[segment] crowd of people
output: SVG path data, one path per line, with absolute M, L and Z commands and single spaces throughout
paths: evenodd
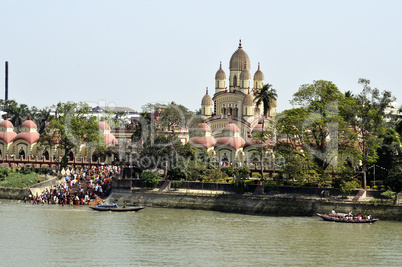
M 120 167 L 106 165 L 108 166 L 93 166 L 90 168 L 86 168 L 79 170 L 74 170 L 70 167 L 65 173 L 65 177 L 61 183 L 46 189 L 40 194 L 30 195 L 28 199 L 24 201 L 28 201 L 32 204 L 59 204 L 63 205 L 67 204 L 72 205 L 79 205 L 88 204 L 90 201 L 99 197 L 105 197 L 111 192 L 111 182 L 112 178 L 120 173 Z

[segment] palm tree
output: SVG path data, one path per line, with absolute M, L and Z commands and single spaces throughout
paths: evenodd
M 29 109 L 27 105 L 25 104 L 18 104 L 16 101 L 12 100 L 8 100 L 4 102 L 4 111 L 7 112 L 7 115 L 10 121 L 14 126 L 18 131 L 20 127 L 29 114 Z
M 40 110 L 35 107 L 32 107 L 30 111 L 32 119 L 33 120 L 34 120 L 37 125 L 39 134 L 41 134 L 44 132 L 46 125 L 46 123 L 50 121 L 50 117 L 51 117 L 50 113 L 50 109 L 46 107 L 47 108 L 40 109 Z
M 268 113 L 272 106 L 273 102 L 277 100 L 277 94 L 275 89 L 273 89 L 271 84 L 265 84 L 262 88 L 261 90 L 257 90 L 254 97 L 254 101 L 255 101 L 257 106 L 263 104 L 263 111 L 264 119 L 268 114 Z
M 263 155 L 264 147 L 263 145 L 267 139 L 267 134 L 269 133 L 265 131 L 264 119 L 265 119 L 272 106 L 273 102 L 277 100 L 277 94 L 275 89 L 273 89 L 271 84 L 266 84 L 261 88 L 263 89 L 259 90 L 255 93 L 254 100 L 255 101 L 257 106 L 261 106 L 261 102 L 263 105 L 263 109 L 262 130 L 261 135 L 259 138 L 261 141 L 262 146 L 261 147 L 261 163 L 260 161 L 261 169 L 261 175 L 263 179 L 263 172 Z

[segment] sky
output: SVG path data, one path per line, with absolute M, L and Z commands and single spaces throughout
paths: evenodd
M 215 76 L 220 60 L 228 78 L 230 57 L 236 51 L 240 38 L 243 48 L 249 56 L 251 64 L 251 76 L 256 72 L 259 61 L 267 83 L 271 83 L 278 93 L 278 112 L 292 107 L 289 102 L 302 84 L 308 84 L 320 79 L 334 82 L 342 92 L 350 90 L 356 94 L 363 88 L 357 83 L 359 78 L 370 79 L 372 87 L 391 91 L 401 105 L 402 93 L 401 77 L 402 71 L 402 1 L 309 1 L 267 1 L 235 1 L 210 1 L 116 0 L 110 1 L 94 0 L 44 1 L 2 0 L 0 4 L 0 84 L 3 92 L 0 97 L 4 99 L 4 62 L 9 61 L 9 98 L 28 105 L 42 108 L 65 101 L 86 102 L 91 105 L 124 106 L 140 111 L 142 106 L 148 103 L 165 103 L 173 101 L 194 110 L 199 109 L 207 86 L 210 93 L 214 92 Z

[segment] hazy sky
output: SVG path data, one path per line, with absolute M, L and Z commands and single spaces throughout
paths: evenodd
M 4 99 L 4 62 L 9 61 L 9 98 L 30 106 L 45 107 L 61 101 L 80 101 L 130 107 L 140 111 L 142 105 L 151 102 L 167 102 L 174 101 L 194 110 L 199 108 L 207 86 L 214 93 L 214 77 L 221 61 L 228 78 L 230 57 L 237 48 L 240 37 L 251 62 L 251 75 L 255 73 L 259 61 L 267 83 L 271 83 L 278 93 L 278 112 L 292 107 L 289 102 L 300 85 L 321 79 L 333 81 L 342 92 L 349 90 L 358 93 L 362 87 L 356 83 L 360 77 L 370 79 L 373 87 L 390 91 L 401 103 L 402 95 L 401 75 L 402 71 L 402 1 L 251 1 L 188 1 L 124 0 L 94 1 L 39 1 L 2 0 L 0 4 L 0 76 L 2 92 L 0 96 Z

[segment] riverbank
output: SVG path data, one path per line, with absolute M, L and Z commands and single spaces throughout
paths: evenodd
M 315 197 L 290 195 L 276 196 L 248 196 L 232 194 L 213 194 L 205 195 L 192 194 L 188 192 L 184 194 L 176 192 L 162 193 L 154 191 L 135 191 L 133 192 L 114 192 L 109 196 L 108 201 L 120 204 L 131 205 L 139 204 L 151 207 L 196 209 L 256 215 L 281 216 L 312 216 L 318 213 L 327 213 L 334 209 L 339 212 L 347 212 L 351 211 L 355 214 L 369 214 L 382 220 L 402 221 L 402 206 L 389 205 L 372 203 L 355 203 L 339 201 L 335 201 L 328 198 L 321 198 Z
M 4 187 L 0 187 L 0 199 L 7 199 L 22 200 L 25 198 L 29 198 L 30 193 L 30 189 L 26 188 L 18 188 Z

